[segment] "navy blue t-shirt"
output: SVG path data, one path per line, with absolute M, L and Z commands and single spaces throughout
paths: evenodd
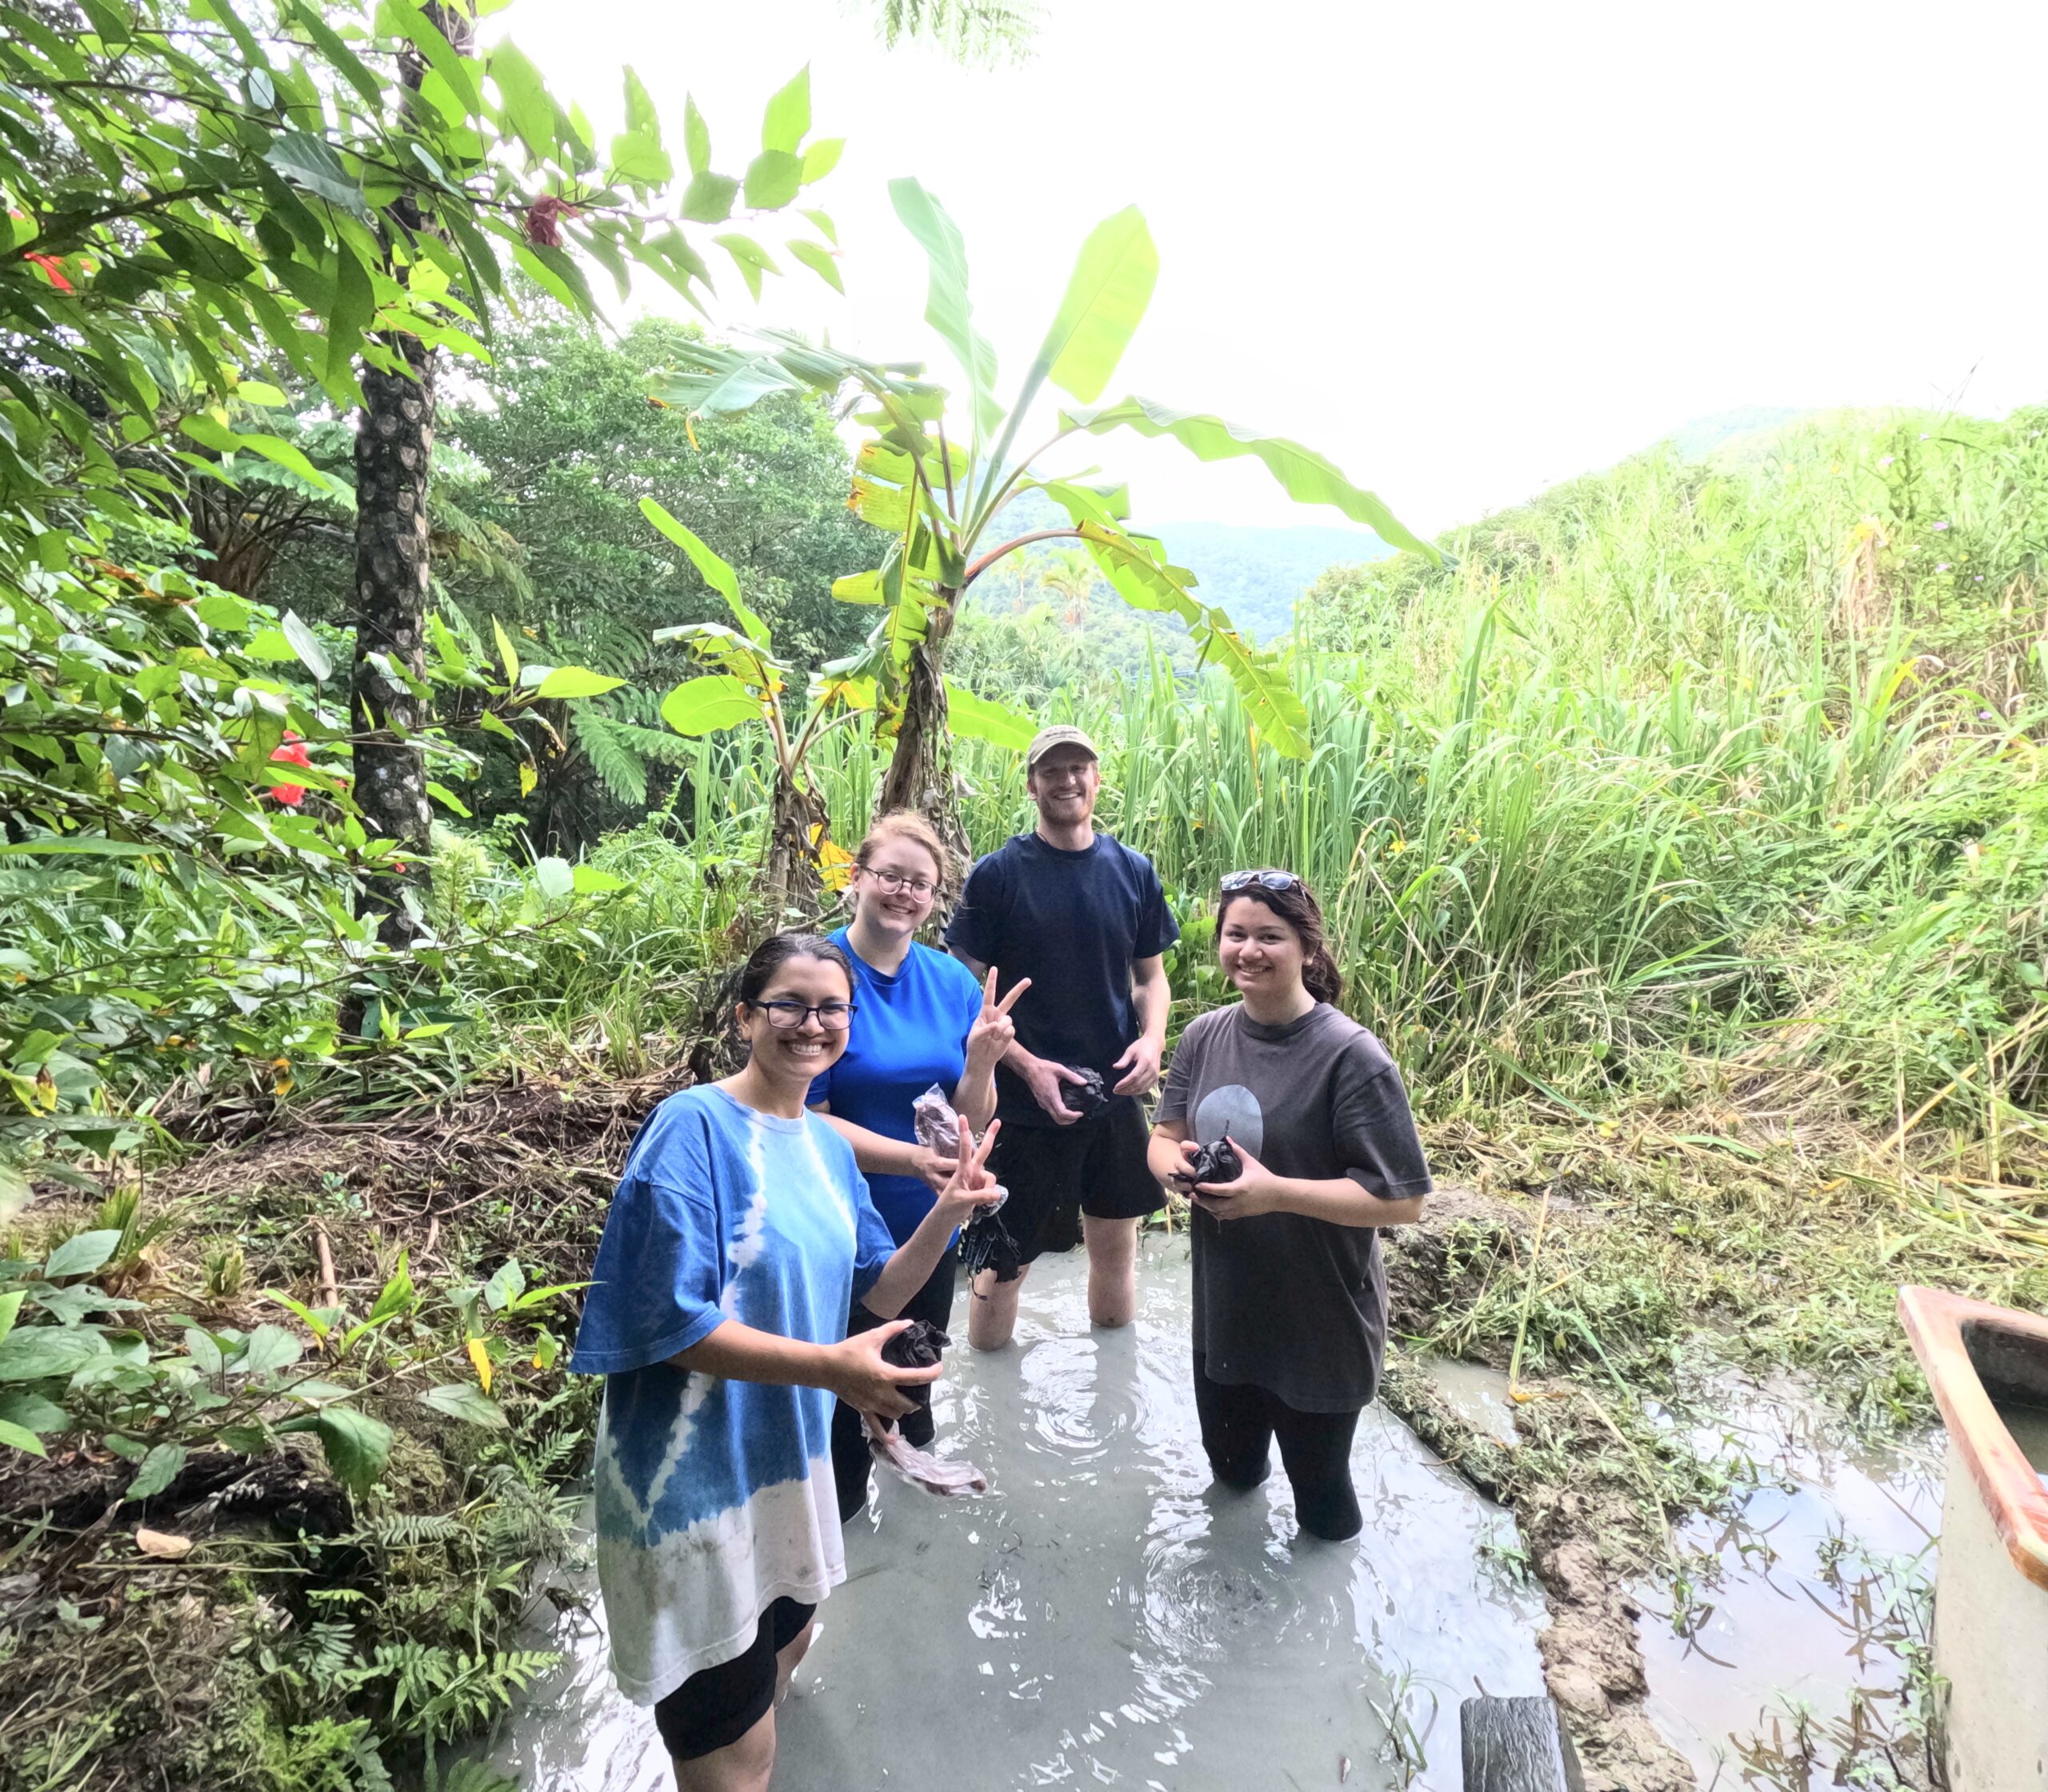
M 1055 848 L 1034 832 L 1016 835 L 974 866 L 946 934 L 947 945 L 978 962 L 998 967 L 998 996 L 1028 976 L 1033 985 L 1011 1011 L 1020 1044 L 1034 1054 L 1078 1070 L 1094 1069 L 1110 1087 L 1119 1078 L 1113 1066 L 1142 1032 L 1130 989 L 1133 962 L 1162 954 L 1178 940 L 1180 933 L 1150 860 L 1098 831 L 1088 849 L 1076 852 Z M 996 1073 L 998 1116 L 1009 1126 L 1054 1126 L 1022 1078 L 1003 1066 Z

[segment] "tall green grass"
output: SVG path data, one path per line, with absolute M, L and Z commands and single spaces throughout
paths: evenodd
M 2038 1095 L 2048 1030 L 2010 1042 L 2038 1002 L 2048 944 L 2048 671 L 2038 556 L 2048 538 L 2048 455 L 2037 417 L 1995 426 L 1910 418 L 1824 419 L 1688 464 L 1662 449 L 1448 538 L 1454 570 L 1391 562 L 1330 575 L 1305 606 L 1293 670 L 1313 722 L 1313 754 L 1288 761 L 1261 742 L 1224 677 L 1178 678 L 1162 658 L 1146 675 L 1062 686 L 1040 706 L 1040 719 L 1079 722 L 1105 750 L 1102 822 L 1153 858 L 1191 932 L 1174 971 L 1184 995 L 1214 993 L 1202 923 L 1222 872 L 1269 864 L 1299 871 L 1322 894 L 1356 1013 L 1386 1038 L 1420 1085 L 1475 1098 L 1534 1088 L 1578 1105 L 1672 1077 L 1687 1055 L 1806 1068 L 1872 1116 L 1918 1102 L 1990 1055 L 1990 1101 L 2022 1109 Z M 714 959 L 743 894 L 769 786 L 762 744 L 741 735 L 706 744 L 674 816 L 606 846 L 598 863 L 633 874 L 636 890 L 500 997 L 530 1016 L 628 1006 L 658 1022 L 664 985 Z M 967 829 L 979 851 L 1031 821 L 1018 757 L 976 742 L 960 743 Z M 850 730 L 827 739 L 810 767 L 840 841 L 859 837 L 879 778 L 872 746 Z

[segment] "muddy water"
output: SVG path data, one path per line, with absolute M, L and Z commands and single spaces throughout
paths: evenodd
M 1905 1674 L 1899 1657 L 1884 1644 L 1904 1574 L 1932 1577 L 1943 1493 L 1938 1439 L 1882 1451 L 1847 1442 L 1826 1410 L 1788 1386 L 1761 1390 L 1724 1383 L 1697 1397 L 1698 1406 L 1734 1415 L 1693 1434 L 1696 1448 L 1735 1469 L 1751 1463 L 1769 1482 L 1746 1498 L 1734 1522 L 1691 1522 L 1674 1538 L 1682 1556 L 1697 1550 L 1715 1563 L 1714 1577 L 1698 1586 L 1688 1608 L 1662 1583 L 1638 1589 L 1651 1720 L 1691 1761 L 1702 1786 L 1745 1785 L 1739 1750 L 1790 1734 L 1790 1714 L 1798 1705 L 1813 1713 L 1818 1755 L 1811 1784 L 1826 1784 L 1842 1753 L 1828 1733 L 1848 1723 L 1857 1691 L 1878 1695 L 1877 1711 L 1889 1715 Z
M 1138 1323 L 1118 1334 L 1090 1331 L 1079 1255 L 1042 1260 L 1027 1283 L 1017 1345 L 993 1357 L 953 1352 L 935 1403 L 942 1454 L 964 1455 L 988 1472 L 992 1492 L 981 1499 L 940 1501 L 879 1470 L 870 1510 L 848 1529 L 849 1582 L 821 1607 L 819 1634 L 780 1718 L 779 1787 L 922 1792 L 1087 1784 L 1192 1792 L 1270 1787 L 1458 1787 L 1458 1702 L 1469 1694 L 1541 1692 L 1534 1633 L 1543 1619 L 1540 1599 L 1494 1566 L 1513 1528 L 1382 1411 L 1366 1413 L 1353 1458 L 1368 1526 L 1358 1542 L 1338 1546 L 1298 1538 L 1283 1475 L 1247 1496 L 1211 1492 L 1188 1386 L 1188 1271 L 1184 1240 L 1150 1240 L 1143 1249 Z M 598 1610 L 561 1618 L 553 1637 L 570 1662 L 510 1724 L 494 1758 L 534 1792 L 653 1792 L 673 1782 L 650 1721 L 610 1690 Z M 1422 1769 L 1407 1778 L 1381 1713 L 1421 1738 Z

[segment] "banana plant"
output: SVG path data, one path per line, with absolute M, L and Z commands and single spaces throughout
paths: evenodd
M 781 333 L 763 332 L 755 350 L 694 344 L 684 363 L 651 377 L 651 396 L 694 415 L 731 414 L 778 390 L 851 391 L 867 436 L 857 455 L 850 507 L 886 537 L 876 566 L 835 582 L 834 597 L 883 611 L 870 646 L 877 678 L 875 728 L 894 747 L 877 807 L 922 809 L 960 845 L 948 734 L 962 731 L 960 702 L 943 677 L 944 655 L 961 598 L 976 578 L 1011 552 L 1044 540 L 1078 540 L 1120 595 L 1135 608 L 1178 615 L 1206 660 L 1226 669 L 1263 739 L 1290 757 L 1309 752 L 1307 716 L 1278 655 L 1255 647 L 1221 610 L 1198 598 L 1194 574 L 1171 562 L 1162 542 L 1131 527 L 1128 489 L 1086 482 L 1093 474 L 1047 474 L 1044 459 L 1071 439 L 1127 430 L 1177 441 L 1204 462 L 1251 455 L 1299 502 L 1329 504 L 1390 542 L 1436 560 L 1438 554 L 1324 457 L 1292 441 L 1242 430 L 1214 415 L 1173 410 L 1139 396 L 1098 404 L 1151 299 L 1160 262 L 1142 213 L 1130 206 L 1104 220 L 1086 238 L 1058 313 L 1007 407 L 996 396 L 996 353 L 974 325 L 964 242 L 954 220 L 916 179 L 890 183 L 897 214 L 926 253 L 930 272 L 926 319 L 946 342 L 966 377 L 967 440 L 948 438 L 949 392 L 922 378 L 918 364 L 871 362 Z M 999 518 L 1013 497 L 1041 491 L 1066 514 L 1067 524 L 1000 538 Z M 1045 440 L 1019 452 L 1019 434 L 1048 382 L 1071 400 Z
M 734 569 L 652 498 L 642 498 L 640 509 L 658 532 L 683 550 L 705 582 L 723 598 L 737 626 L 701 622 L 657 630 L 654 641 L 681 642 L 704 670 L 671 689 L 660 706 L 664 722 L 682 736 L 701 737 L 758 722 L 771 742 L 774 768 L 770 823 L 766 843 L 763 887 L 772 914 L 815 913 L 827 867 L 846 862 L 846 854 L 829 841 L 827 810 L 808 778 L 808 754 L 828 731 L 873 712 L 879 663 L 886 649 L 872 642 L 863 653 L 822 665 L 810 679 L 800 711 L 784 712 L 793 668 L 775 656 L 766 624 L 742 601 Z M 1021 749 L 1034 726 L 1030 718 L 954 687 L 954 727 Z

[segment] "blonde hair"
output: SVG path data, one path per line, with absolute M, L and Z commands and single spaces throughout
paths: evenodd
M 930 855 L 936 870 L 938 894 L 946 894 L 954 882 L 951 858 L 935 830 L 924 816 L 913 810 L 897 810 L 878 818 L 870 827 L 854 854 L 855 863 L 859 869 L 868 870 L 875 853 L 890 840 L 905 840 L 917 846 Z

